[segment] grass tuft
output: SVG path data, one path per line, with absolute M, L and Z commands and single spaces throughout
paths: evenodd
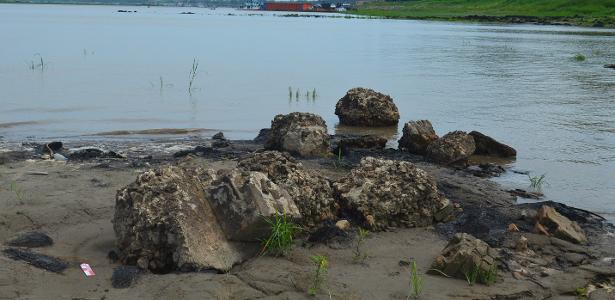
M 10 191 L 14 192 L 18 200 L 23 204 L 24 202 L 25 196 L 25 192 L 23 188 L 19 186 L 16 182 L 11 182 L 10 187 Z
M 267 254 L 275 256 L 286 256 L 292 247 L 295 233 L 301 228 L 293 223 L 286 214 L 277 213 L 272 217 L 264 219 L 270 227 L 270 236 L 262 242 L 262 249 L 261 254 Z
M 413 261 L 412 263 L 410 275 L 411 275 L 410 280 L 410 291 L 408 296 L 407 299 L 410 299 L 412 296 L 414 299 L 418 299 L 418 298 L 422 292 L 423 288 L 423 278 L 419 275 L 416 263 L 416 261 Z
M 494 284 L 497 281 L 498 271 L 497 267 L 494 263 L 489 269 L 485 271 L 481 269 L 479 265 L 475 265 L 473 269 L 471 269 L 469 273 L 465 273 L 466 280 L 471 287 L 478 282 L 488 285 Z
M 530 182 L 530 187 L 535 190 L 542 190 L 543 185 L 546 184 L 546 174 L 543 174 L 539 176 L 532 176 L 529 174 L 528 173 L 528 178 Z
M 582 62 L 586 60 L 586 56 L 582 54 L 578 53 L 574 56 L 574 60 L 578 62 Z
M 311 296 L 315 296 L 319 292 L 320 292 L 324 285 L 326 281 L 328 270 L 328 260 L 326 256 L 320 255 L 316 255 L 309 258 L 314 262 L 315 266 L 316 264 L 316 269 L 313 277 L 311 286 L 308 290 L 308 294 Z
M 369 233 L 369 231 L 362 228 L 359 228 L 357 232 L 356 242 L 355 247 L 353 251 L 353 260 L 356 262 L 363 262 L 368 258 L 368 254 L 363 250 L 363 245 Z
M 198 73 L 199 61 L 195 58 L 193 58 L 193 63 L 190 71 L 189 80 L 188 92 L 191 93 L 192 91 L 193 84 L 196 78 Z

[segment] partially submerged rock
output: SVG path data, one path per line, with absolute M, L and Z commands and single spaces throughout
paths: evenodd
M 294 112 L 286 115 L 276 115 L 271 124 L 271 131 L 265 146 L 266 149 L 273 150 L 286 151 L 292 154 L 306 157 L 319 156 L 325 156 L 329 151 L 329 137 L 325 121 L 320 116 L 309 113 Z
M 147 171 L 139 175 L 134 183 L 118 191 L 113 222 L 116 235 L 120 261 L 125 264 L 138 266 L 143 269 L 149 269 L 154 272 L 162 273 L 177 270 L 187 271 L 208 269 L 227 270 L 236 264 L 251 256 L 255 250 L 255 245 L 228 241 L 205 194 L 205 190 L 216 177 L 214 171 L 199 169 L 183 169 L 176 167 L 167 167 L 159 169 Z
M 453 237 L 432 264 L 432 269 L 438 270 L 448 276 L 454 277 L 462 279 L 466 279 L 466 275 L 475 272 L 485 274 L 496 268 L 496 259 L 499 257 L 497 251 L 481 240 L 476 238 L 469 234 L 463 233 L 458 233 Z
M 419 120 L 417 121 L 410 121 L 404 125 L 402 138 L 398 141 L 399 149 L 407 151 L 414 154 L 425 155 L 428 146 L 434 141 L 438 139 L 438 135 L 435 132 L 430 121 L 426 120 Z
M 470 157 L 475 151 L 475 143 L 473 137 L 462 131 L 453 131 L 436 140 L 429 145 L 426 150 L 426 156 L 428 160 L 445 165 L 464 160 Z
M 539 233 L 547 234 L 565 240 L 578 244 L 587 244 L 587 238 L 582 228 L 575 222 L 558 213 L 553 207 L 543 205 L 538 211 L 536 218 L 536 228 Z
M 269 226 L 265 219 L 273 217 L 277 214 L 284 214 L 292 220 L 299 220 L 301 216 L 295 203 L 284 189 L 275 184 L 262 172 L 233 170 L 219 172 L 217 179 L 208 190 L 208 195 L 212 206 L 222 228 L 230 240 L 239 241 L 259 241 L 266 238 L 270 231 Z
M 491 156 L 506 157 L 515 157 L 517 153 L 515 149 L 509 146 L 499 142 L 492 138 L 481 133 L 477 131 L 473 131 L 468 134 L 473 137 L 475 144 L 476 150 L 475 148 L 474 154 L 487 155 Z
M 230 141 L 224 136 L 223 132 L 218 132 L 212 136 L 212 142 L 211 144 L 213 148 L 222 148 L 230 146 Z
M 53 243 L 53 239 L 43 232 L 37 231 L 30 231 L 22 233 L 15 237 L 10 239 L 6 243 L 6 245 L 16 247 L 25 247 L 30 248 L 51 246 Z
M 5 248 L 2 252 L 10 259 L 23 261 L 35 267 L 56 273 L 61 273 L 68 267 L 68 263 L 60 259 L 51 256 L 35 253 L 28 249 L 18 248 Z
M 256 171 L 264 173 L 275 183 L 286 190 L 294 201 L 298 208 L 302 216 L 302 224 L 308 227 L 312 227 L 317 226 L 327 220 L 335 219 L 338 213 L 338 207 L 336 202 L 333 197 L 333 191 L 331 185 L 328 180 L 321 175 L 307 169 L 288 154 L 275 151 L 265 151 L 252 154 L 240 160 L 238 164 L 238 168 L 251 171 Z
M 266 143 L 269 138 L 271 130 L 270 128 L 264 128 L 260 130 L 258 134 L 253 140 L 254 142 L 259 143 Z
M 385 138 L 373 135 L 364 135 L 360 136 L 347 136 L 335 137 L 339 140 L 335 141 L 334 152 L 336 154 L 342 153 L 343 154 L 348 154 L 350 149 L 384 149 L 386 145 L 387 141 Z
M 362 88 L 353 88 L 347 92 L 347 94 L 337 102 L 336 106 L 335 113 L 339 118 L 341 124 L 355 126 L 392 126 L 398 124 L 400 115 L 398 110 L 391 97 L 370 89 Z
M 388 160 L 366 157 L 361 160 L 360 166 L 352 170 L 350 174 L 334 184 L 335 191 L 342 207 L 349 215 L 357 219 L 360 224 L 373 230 L 384 230 L 390 227 L 413 227 L 428 226 L 435 222 L 449 218 L 453 209 L 448 199 L 438 192 L 436 181 L 426 172 L 409 162 Z

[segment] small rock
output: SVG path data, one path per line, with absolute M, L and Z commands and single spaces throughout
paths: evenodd
M 398 124 L 399 118 L 399 112 L 391 97 L 387 95 L 382 94 L 370 89 L 360 88 L 353 88 L 347 92 L 347 94 L 337 102 L 336 106 L 335 113 L 339 118 L 341 124 L 353 126 L 392 126 Z
M 211 144 L 213 148 L 224 148 L 230 146 L 230 142 L 228 140 L 224 140 L 220 139 L 218 140 L 213 140 Z
M 508 225 L 508 231 L 511 232 L 519 232 L 519 229 L 517 225 L 513 223 L 512 223 Z
M 138 267 L 130 266 L 120 266 L 115 268 L 111 278 L 112 286 L 119 289 L 122 288 L 126 288 L 130 287 L 134 283 L 135 283 L 142 272 Z
M 483 178 L 500 176 L 501 174 L 505 172 L 505 169 L 501 166 L 490 163 L 471 166 L 465 169 L 465 171 L 470 173 L 475 176 Z
M 351 226 L 349 221 L 344 219 L 336 222 L 335 226 L 339 229 L 345 231 L 346 231 L 351 228 L 349 227 Z
M 474 154 L 494 156 L 503 157 L 516 157 L 516 150 L 509 146 L 501 143 L 492 138 L 481 133 L 477 131 L 473 131 L 469 133 L 474 139 L 476 148 Z
M 212 137 L 212 139 L 217 140 L 226 140 L 225 136 L 224 136 L 223 132 L 219 132 L 215 134 Z
M 475 152 L 475 143 L 473 137 L 462 131 L 453 131 L 433 142 L 426 148 L 426 156 L 428 160 L 445 165 L 464 160 L 470 157 Z
M 606 68 L 615 69 L 615 64 L 607 64 L 603 66 Z
M 430 121 L 426 120 L 420 120 L 418 121 L 410 121 L 404 125 L 402 138 L 398 141 L 399 148 L 414 154 L 425 155 L 428 146 L 434 141 L 438 139 L 438 135 L 435 132 Z
M 475 238 L 471 235 L 464 233 L 458 233 L 450 240 L 448 244 L 443 250 L 440 256 L 438 256 L 432 265 L 432 268 L 440 271 L 449 276 L 466 279 L 466 274 L 472 272 L 475 268 L 479 268 L 481 272 L 487 272 L 496 265 L 496 260 L 499 256 L 496 250 L 483 241 Z M 433 274 L 439 274 L 437 271 Z
M 558 238 L 578 244 L 587 244 L 587 238 L 582 228 L 575 222 L 558 213 L 553 207 L 543 205 L 537 213 L 537 221 L 536 226 L 541 226 L 549 233 Z M 544 230 L 538 229 L 542 232 Z
M 307 113 L 294 112 L 286 115 L 277 115 L 271 123 L 271 131 L 269 138 L 265 144 L 265 148 L 271 150 L 287 151 L 292 154 L 306 157 L 323 156 L 327 155 L 329 151 L 330 139 L 325 121 L 318 115 Z
M 31 248 L 40 247 L 44 247 L 53 245 L 53 239 L 43 232 L 37 231 L 30 231 L 21 234 L 7 241 L 5 245 L 16 247 L 24 247 Z
M 520 235 L 516 241 L 515 247 L 516 251 L 521 252 L 527 252 L 528 250 L 528 239 L 524 236 Z

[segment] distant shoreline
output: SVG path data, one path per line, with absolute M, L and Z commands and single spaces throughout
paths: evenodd
M 377 2 L 367 2 L 359 6 L 357 10 L 350 12 L 354 14 L 391 19 L 433 20 L 448 21 L 462 21 L 495 23 L 518 24 L 559 25 L 580 26 L 602 28 L 615 28 L 615 1 L 610 0 L 597 4 L 576 3 L 564 0 L 540 1 L 529 4 L 519 1 L 485 0 L 437 1 L 429 0 L 413 0 L 415 1 Z

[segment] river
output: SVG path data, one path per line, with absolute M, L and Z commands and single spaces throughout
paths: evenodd
M 334 112 L 335 102 L 350 88 L 360 86 L 372 88 L 392 96 L 399 107 L 402 121 L 430 119 L 439 135 L 454 130 L 478 130 L 518 149 L 518 159 L 510 164 L 511 169 L 546 175 L 545 198 L 595 211 L 615 221 L 615 71 L 602 67 L 608 63 L 615 63 L 615 31 L 606 29 L 525 25 L 498 25 L 398 20 L 389 20 L 319 17 L 288 17 L 283 13 L 250 12 L 228 9 L 0 4 L 0 139 L 7 141 L 81 139 L 100 132 L 162 128 L 199 128 L 221 130 L 230 138 L 251 138 L 278 113 L 305 111 L 317 113 L 327 121 L 331 133 L 339 130 Z M 510 172 L 497 180 L 508 186 L 528 188 L 528 177 Z M 195 61 L 199 64 L 190 90 L 191 69 Z M 401 131 L 389 132 L 393 146 Z M 574 58 L 581 53 L 586 59 L 580 62 Z

